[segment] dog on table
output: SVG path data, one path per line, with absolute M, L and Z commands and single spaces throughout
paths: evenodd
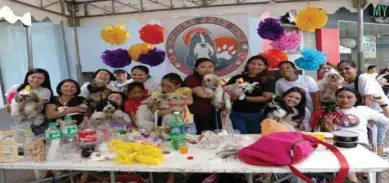
M 334 69 L 332 69 L 326 73 L 325 74 L 323 78 L 319 83 L 320 91 L 320 99 L 322 103 L 327 104 L 335 104 L 336 100 L 335 95 L 336 91 L 341 88 L 344 81 L 344 78 Z
M 284 100 L 281 97 L 277 96 L 273 96 L 273 99 L 265 106 L 263 111 L 262 114 L 266 117 L 272 119 L 281 123 L 287 127 L 289 131 L 297 131 L 298 125 L 298 124 L 291 119 L 295 116 L 298 115 L 298 111 L 288 106 Z
M 27 88 L 17 93 L 11 103 L 11 116 L 15 118 L 17 121 L 22 122 L 30 122 L 35 125 L 38 126 L 42 124 L 44 119 L 44 117 L 36 107 L 36 104 L 40 102 L 40 99 L 38 95 Z

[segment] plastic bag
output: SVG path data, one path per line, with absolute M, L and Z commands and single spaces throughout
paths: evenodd
M 25 142 L 24 149 L 25 155 L 31 159 L 36 162 L 41 162 L 45 161 L 46 153 L 44 139 L 42 138 L 36 138 L 32 132 L 33 131 L 27 131 L 25 137 Z
M 164 160 L 163 154 L 161 149 L 155 146 L 151 145 L 147 145 L 135 143 L 125 142 L 121 140 L 112 140 L 110 143 L 110 149 L 111 149 L 117 153 L 116 157 L 115 157 L 114 161 L 123 164 L 131 164 L 140 163 L 148 165 L 157 165 L 163 162 Z
M 18 155 L 18 145 L 16 136 L 13 131 L 9 130 L 10 131 L 1 131 L 0 134 L 0 162 L 3 163 L 10 163 L 19 161 L 20 159 Z

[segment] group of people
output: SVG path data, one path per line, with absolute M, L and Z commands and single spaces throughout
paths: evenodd
M 195 63 L 193 73 L 184 79 L 175 73 L 169 73 L 163 76 L 160 83 L 151 75 L 147 67 L 139 65 L 132 68 L 130 74 L 123 69 L 115 69 L 113 73 L 105 69 L 100 69 L 93 73 L 93 81 L 87 82 L 80 86 L 78 82 L 71 79 L 66 79 L 60 82 L 55 89 L 58 96 L 53 96 L 49 73 L 45 70 L 36 68 L 28 71 L 22 84 L 12 86 L 7 93 L 7 97 L 12 92 L 21 92 L 28 84 L 32 91 L 39 96 L 40 102 L 36 103 L 36 108 L 42 111 L 47 121 L 62 119 L 71 113 L 73 119 L 79 123 L 91 117 L 95 106 L 89 106 L 88 110 L 83 109 L 79 106 L 89 99 L 96 101 L 108 100 L 113 102 L 125 113 L 129 128 L 135 128 L 139 125 L 136 121 L 138 108 L 145 103 L 149 102 L 161 95 L 180 96 L 186 96 L 181 100 L 176 100 L 167 107 L 162 110 L 149 105 L 151 111 L 161 117 L 174 111 L 185 113 L 188 129 L 199 134 L 205 130 L 214 130 L 222 127 L 220 112 L 216 110 L 212 101 L 216 93 L 207 93 L 202 84 L 203 76 L 215 73 L 215 65 L 213 61 L 207 58 L 200 58 Z M 241 79 L 249 83 L 258 83 L 251 93 L 246 93 L 246 97 L 242 100 L 232 96 L 233 105 L 229 117 L 232 122 L 233 128 L 238 130 L 242 133 L 261 133 L 261 121 L 268 116 L 263 116 L 262 111 L 274 95 L 281 97 L 287 105 L 298 112 L 292 119 L 298 126 L 297 130 L 306 131 L 318 130 L 313 125 L 311 116 L 317 111 L 323 110 L 326 106 L 321 101 L 319 84 L 312 77 L 305 75 L 300 75 L 294 63 L 290 61 L 284 61 L 279 64 L 280 79 L 276 80 L 273 74 L 268 70 L 268 60 L 264 57 L 257 55 L 248 59 L 243 72 L 231 78 L 226 85 L 234 84 Z M 383 89 L 389 85 L 389 69 L 385 69 L 376 79 L 367 74 L 359 74 L 355 63 L 351 61 L 341 61 L 335 66 L 327 64 L 320 66 L 319 74 L 323 76 L 330 71 L 337 71 L 344 80 L 341 87 L 334 92 L 336 102 L 336 110 L 343 115 L 325 115 L 319 117 L 320 122 L 324 121 L 329 130 L 350 130 L 359 134 L 360 143 L 369 146 L 367 126 L 374 121 L 378 128 L 378 150 L 382 154 L 389 114 L 389 101 Z M 35 134 L 41 134 L 48 127 L 47 122 L 39 126 L 31 125 Z

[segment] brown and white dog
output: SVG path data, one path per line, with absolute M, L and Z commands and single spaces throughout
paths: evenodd
M 319 83 L 320 91 L 320 98 L 321 102 L 329 104 L 337 102 L 336 101 L 335 94 L 337 90 L 341 88 L 344 81 L 344 78 L 334 69 L 332 69 L 326 73 L 325 74 L 323 78 Z
M 44 119 L 44 117 L 36 107 L 35 108 L 36 103 L 40 102 L 40 100 L 39 96 L 35 93 L 30 91 L 23 90 L 19 92 L 18 92 L 13 100 L 12 99 L 11 106 L 11 116 L 15 118 L 17 121 L 22 122 L 30 122 L 35 125 L 38 126 L 42 124 Z

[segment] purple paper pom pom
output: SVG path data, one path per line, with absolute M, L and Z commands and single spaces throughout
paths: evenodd
M 164 62 L 166 53 L 165 52 L 165 51 L 154 48 L 154 49 L 149 52 L 150 53 L 145 54 L 141 54 L 138 60 L 142 63 L 150 66 L 153 67 L 157 66 Z
M 105 50 L 101 56 L 102 61 L 103 59 L 103 63 L 111 67 L 116 68 L 122 68 L 131 64 L 131 58 L 128 54 L 128 51 L 125 49 L 118 49 L 114 50 Z
M 267 18 L 261 21 L 257 30 L 259 36 L 264 39 L 273 40 L 273 41 L 279 39 L 284 33 L 284 29 L 280 24 L 279 20 L 277 19 L 271 18 Z

